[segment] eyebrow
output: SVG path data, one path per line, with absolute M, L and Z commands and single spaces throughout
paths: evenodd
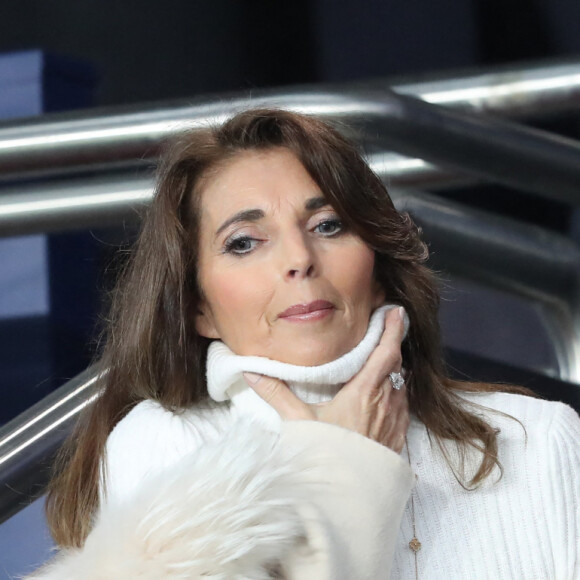
M 326 198 L 321 196 L 317 197 L 308 199 L 305 205 L 305 208 L 310 211 L 316 210 L 326 206 L 330 204 Z
M 262 210 L 258 209 L 250 209 L 241 211 L 235 214 L 228 219 L 220 226 L 216 232 L 216 237 L 223 231 L 231 225 L 235 223 L 245 222 L 246 221 L 253 222 L 257 221 L 265 216 L 265 214 Z
M 246 210 L 243 210 L 235 214 L 226 220 L 217 230 L 215 236 L 216 237 L 231 225 L 236 223 L 247 222 L 255 222 L 265 217 L 264 211 L 260 209 L 250 209 Z M 305 206 L 306 211 L 314 211 L 331 204 L 323 196 L 307 199 Z

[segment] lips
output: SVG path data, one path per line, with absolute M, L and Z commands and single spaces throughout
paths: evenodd
M 278 315 L 278 318 L 297 319 L 310 319 L 328 314 L 334 309 L 334 305 L 326 300 L 317 300 L 307 304 L 297 304 L 290 307 Z

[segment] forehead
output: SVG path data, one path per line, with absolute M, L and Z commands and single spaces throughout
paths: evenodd
M 285 203 L 302 205 L 307 199 L 321 195 L 320 189 L 294 154 L 289 150 L 282 147 L 265 151 L 250 151 L 240 153 L 209 173 L 202 181 L 199 188 L 199 199 L 202 214 L 216 214 L 220 215 L 248 207 L 263 207 Z

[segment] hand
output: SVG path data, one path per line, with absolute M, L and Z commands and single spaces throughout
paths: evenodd
M 395 308 L 387 312 L 384 332 L 379 343 L 363 367 L 339 392 L 332 400 L 326 403 L 311 405 L 302 402 L 288 387 L 283 381 L 274 378 L 248 373 L 244 373 L 247 382 L 254 391 L 277 411 L 283 420 L 313 420 L 331 423 L 356 432 L 392 449 L 398 453 L 402 450 L 410 420 L 405 386 L 398 391 L 394 389 L 388 376 L 390 372 L 400 372 L 402 361 L 400 345 L 404 334 L 403 309 Z

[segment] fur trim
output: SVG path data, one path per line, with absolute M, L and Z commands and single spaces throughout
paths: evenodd
M 83 548 L 79 550 L 63 550 L 52 563 L 30 576 L 26 580 L 109 580 L 138 578 L 144 580 L 203 578 L 207 580 L 243 579 L 262 580 L 274 577 L 292 550 L 304 540 L 305 531 L 298 512 L 298 505 L 308 497 L 308 492 L 299 480 L 301 468 L 296 463 L 300 457 L 285 458 L 277 444 L 279 436 L 246 422 L 239 422 L 218 442 L 206 445 L 183 461 L 177 468 L 146 481 L 130 504 L 104 506 Z

